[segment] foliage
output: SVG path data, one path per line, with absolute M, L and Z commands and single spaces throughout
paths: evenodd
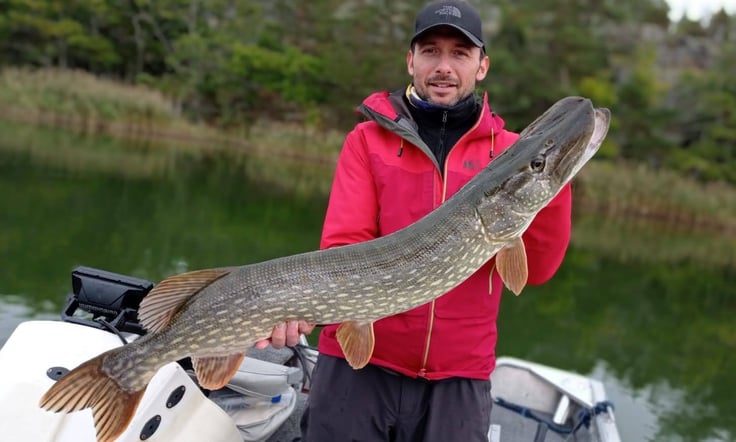
M 123 82 L 151 86 L 166 94 L 175 110 L 192 120 L 227 128 L 252 126 L 258 119 L 285 120 L 346 131 L 355 121 L 352 110 L 369 93 L 378 89 L 399 89 L 409 81 L 404 61 L 415 13 L 425 0 L 317 0 L 303 3 L 289 0 L 196 1 L 188 0 L 1 0 L 0 9 L 0 68 L 11 66 L 78 69 Z M 707 22 L 682 21 L 672 25 L 667 18 L 667 4 L 662 0 L 603 2 L 592 0 L 564 0 L 557 2 L 500 0 L 491 4 L 475 1 L 484 19 L 486 42 L 492 69 L 481 87 L 490 93 L 492 105 L 514 131 L 521 129 L 561 96 L 576 94 L 590 96 L 598 104 L 610 107 L 614 116 L 611 133 L 601 154 L 608 157 L 632 159 L 685 171 L 705 180 L 727 180 L 735 183 L 734 80 L 729 73 L 735 57 L 736 20 L 721 10 Z
M 592 24 L 596 16 L 590 12 L 579 13 L 579 2 L 575 0 L 556 2 L 555 13 L 547 12 L 540 13 L 537 2 L 501 2 L 501 20 L 499 33 L 493 37 L 489 51 L 492 65 L 488 89 L 501 113 L 513 129 L 521 129 L 562 96 L 578 94 L 579 84 L 583 79 L 599 77 L 608 66 L 604 37 Z
M 685 170 L 697 177 L 706 180 L 723 179 L 736 183 L 736 106 L 736 80 L 730 70 L 736 60 L 736 44 L 725 45 L 714 69 L 704 72 L 689 72 L 684 75 L 681 87 L 675 95 L 678 106 L 687 111 L 682 113 L 677 123 L 683 128 L 684 136 L 680 149 L 673 151 L 668 163 L 669 166 Z
M 663 106 L 661 101 L 665 95 L 665 87 L 658 81 L 654 61 L 655 54 L 652 48 L 639 47 L 633 55 L 629 69 L 622 77 L 619 84 L 617 98 L 612 106 L 613 115 L 626 116 L 618 119 L 613 137 L 620 146 L 620 155 L 626 158 L 645 161 L 655 166 L 661 165 L 663 158 L 671 146 L 671 141 L 667 139 L 665 131 L 672 117 L 671 110 Z

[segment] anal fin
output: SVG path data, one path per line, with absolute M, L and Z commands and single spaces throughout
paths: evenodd
M 211 390 L 216 390 L 225 386 L 232 378 L 238 370 L 245 357 L 245 352 L 226 355 L 199 357 L 192 357 L 192 362 L 196 376 L 200 385 L 205 388 Z
M 368 364 L 373 352 L 375 340 L 373 324 L 369 322 L 347 321 L 340 324 L 336 332 L 337 339 L 350 366 L 357 370 Z

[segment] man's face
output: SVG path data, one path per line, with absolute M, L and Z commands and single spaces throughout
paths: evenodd
M 481 56 L 482 50 L 475 46 L 456 29 L 449 27 L 439 27 L 425 33 L 417 39 L 412 50 L 407 53 L 407 66 L 408 72 L 413 78 L 413 83 L 419 96 L 434 104 L 446 106 L 454 105 L 474 92 L 476 82 L 483 80 L 487 73 L 489 66 L 489 59 L 486 55 Z

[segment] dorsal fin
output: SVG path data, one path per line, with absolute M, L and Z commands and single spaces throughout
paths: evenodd
M 210 390 L 216 390 L 225 386 L 233 377 L 241 366 L 245 356 L 245 352 L 226 355 L 201 357 L 193 356 L 192 362 L 198 382 L 203 387 Z
M 508 244 L 497 253 L 496 258 L 496 267 L 506 287 L 510 289 L 514 294 L 518 296 L 526 285 L 528 277 L 528 268 L 525 247 L 522 239 L 519 237 Z
M 185 302 L 204 288 L 208 286 L 218 279 L 230 273 L 233 268 L 218 268 L 193 271 L 172 276 L 163 280 L 148 293 L 141 302 L 138 317 L 141 323 L 148 332 L 155 332 L 168 325 L 172 318 Z

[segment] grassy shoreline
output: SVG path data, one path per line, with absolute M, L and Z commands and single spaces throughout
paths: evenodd
M 186 121 L 172 102 L 158 92 L 147 88 L 122 84 L 98 78 L 84 72 L 52 69 L 32 70 L 10 68 L 0 72 L 0 119 L 67 130 L 83 135 L 104 135 L 118 138 L 163 142 L 179 149 L 205 155 L 214 154 L 227 156 L 247 164 L 251 175 L 297 193 L 328 192 L 336 157 L 345 134 L 334 130 L 324 130 L 304 125 L 258 121 L 248 128 L 225 131 Z M 668 170 L 655 170 L 639 164 L 594 160 L 575 178 L 576 210 L 594 211 L 612 218 L 637 219 L 652 223 L 729 235 L 736 234 L 736 187 L 721 183 L 701 183 Z M 266 167 L 260 161 L 244 161 L 244 157 L 259 158 L 263 161 L 276 157 L 280 159 L 278 168 Z

